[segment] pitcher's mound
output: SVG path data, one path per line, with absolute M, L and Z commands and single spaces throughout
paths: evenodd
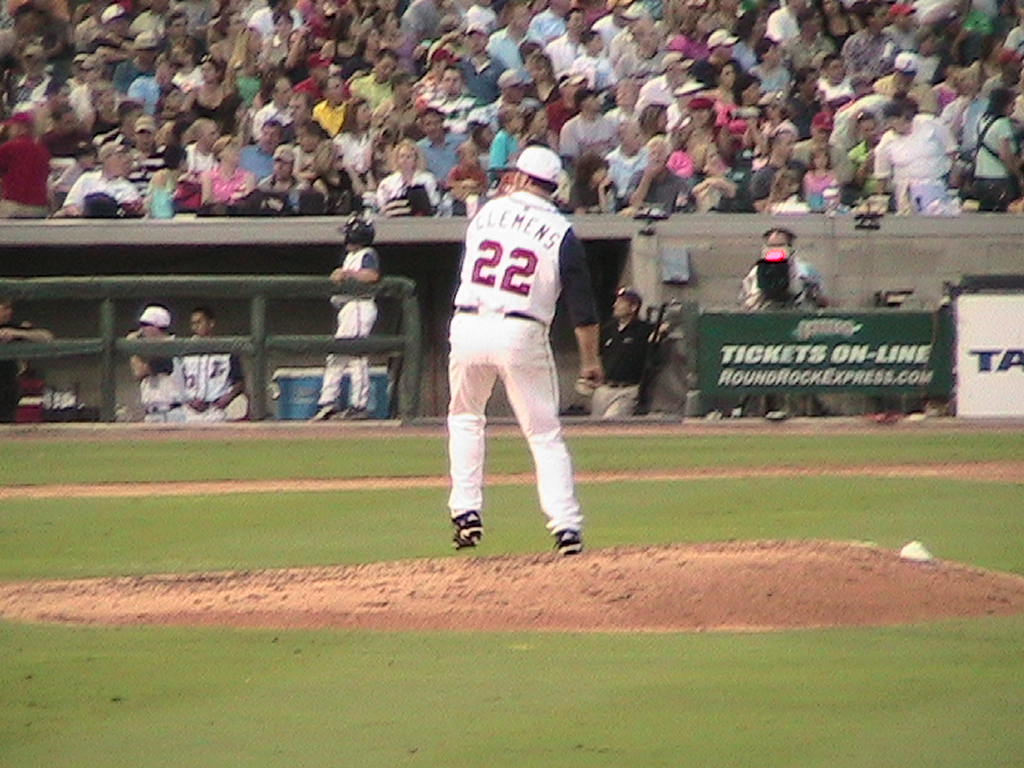
M 976 569 L 949 562 L 915 563 L 902 561 L 896 553 L 870 546 L 822 541 L 767 541 L 595 550 L 573 558 L 545 555 L 485 557 L 471 556 L 313 569 L 156 576 L 0 585 L 0 615 L 8 619 L 81 623 L 214 625 L 286 628 L 641 631 L 767 630 L 785 628 L 910 623 L 945 618 L 1024 612 L 1024 578 Z

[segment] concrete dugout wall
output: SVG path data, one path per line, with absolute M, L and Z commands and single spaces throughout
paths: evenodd
M 653 235 L 639 235 L 643 222 L 608 216 L 576 216 L 576 230 L 586 245 L 602 312 L 607 317 L 615 287 L 623 281 L 636 285 L 650 305 L 672 300 L 695 303 L 705 309 L 735 309 L 739 282 L 759 255 L 761 232 L 777 223 L 796 231 L 798 251 L 822 273 L 829 296 L 839 309 L 870 309 L 877 291 L 912 290 L 906 308 L 931 309 L 942 299 L 945 283 L 957 283 L 964 274 L 1024 274 L 1024 217 L 978 214 L 954 219 L 885 217 L 878 231 L 857 231 L 851 218 L 683 215 L 655 224 Z M 314 217 L 278 219 L 178 219 L 171 221 L 90 221 L 6 222 L 0 224 L 0 274 L 6 277 L 117 274 L 327 274 L 335 264 L 340 244 L 339 219 Z M 377 241 L 385 274 L 408 276 L 417 282 L 424 324 L 423 415 L 442 416 L 446 405 L 445 338 L 465 222 L 458 219 L 399 219 L 377 221 Z M 38 304 L 20 307 L 17 314 L 66 337 L 90 335 L 98 322 L 98 306 L 73 302 L 69 305 Z M 323 301 L 272 302 L 270 326 L 271 333 L 334 333 L 333 310 Z M 97 403 L 97 379 L 86 360 L 69 359 L 45 364 L 48 383 L 57 388 L 79 387 L 81 400 Z M 552 333 L 562 375 L 563 402 L 571 402 L 576 363 L 571 327 L 560 313 Z M 690 256 L 691 278 L 686 285 L 662 285 L 659 254 L 686 250 Z M 247 309 L 243 302 L 216 302 L 220 331 L 227 334 L 246 329 Z M 187 310 L 206 299 L 168 301 L 176 317 L 175 331 L 187 335 Z M 118 305 L 118 323 L 128 332 L 140 307 L 154 296 Z M 126 372 L 119 384 L 118 400 L 131 407 L 138 398 Z M 270 366 L 319 364 L 319 359 L 276 358 Z M 382 307 L 382 325 L 394 322 L 389 307 Z M 493 412 L 507 414 L 507 404 L 499 397 Z

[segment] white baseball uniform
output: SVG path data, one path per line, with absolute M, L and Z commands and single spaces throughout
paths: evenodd
M 147 361 L 151 372 L 139 381 L 140 393 L 140 401 L 144 411 L 144 421 L 152 423 L 183 422 L 185 418 L 183 406 L 184 396 L 184 382 L 179 358 L 152 358 Z
M 226 411 L 214 403 L 229 392 L 236 383 L 243 380 L 243 372 L 239 358 L 231 353 L 207 354 L 186 355 L 180 358 L 180 364 L 184 379 L 187 404 L 198 400 L 204 402 L 209 406 L 204 411 L 197 411 L 186 405 L 185 410 L 185 420 L 189 422 L 220 422 L 226 420 Z
M 318 406 L 333 405 L 339 396 L 343 376 L 348 371 L 350 378 L 349 403 L 353 408 L 366 409 L 369 397 L 369 382 L 368 361 L 366 357 L 330 353 L 327 357 L 321 393 L 318 402 Z M 338 293 L 331 298 L 332 305 L 338 308 L 336 338 L 360 338 L 369 336 L 377 317 L 377 307 L 373 299 L 355 297 Z M 373 247 L 364 247 L 348 252 L 340 267 L 346 270 L 372 269 L 379 271 L 379 256 Z
M 485 441 L 485 408 L 497 377 L 502 378 L 512 407 L 533 455 L 540 503 L 552 533 L 582 529 L 582 517 L 575 490 L 571 458 L 563 439 L 558 414 L 558 382 L 548 333 L 559 295 L 564 293 L 574 326 L 592 325 L 598 321 L 584 250 L 572 231 L 570 222 L 547 200 L 524 190 L 489 201 L 469 223 L 450 333 L 449 379 L 451 395 L 448 418 L 451 489 L 449 504 L 453 518 L 468 511 L 481 511 Z

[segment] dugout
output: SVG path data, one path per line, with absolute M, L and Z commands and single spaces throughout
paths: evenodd
M 649 307 L 666 302 L 706 311 L 736 311 L 740 280 L 759 255 L 762 231 L 779 222 L 798 233 L 798 252 L 820 271 L 835 310 L 872 311 L 880 294 L 893 291 L 904 297 L 903 309 L 930 312 L 964 275 L 1024 274 L 1024 217 L 1001 214 L 974 214 L 956 218 L 886 217 L 877 231 L 861 231 L 846 217 L 689 214 L 653 224 L 653 234 L 640 234 L 644 223 L 616 216 L 575 216 L 575 228 L 585 244 L 605 317 L 617 284 L 628 283 L 639 289 Z M 7 277 L 146 274 L 259 274 L 326 275 L 334 265 L 340 244 L 340 218 L 292 217 L 279 219 L 177 219 L 169 221 L 8 221 L 0 223 L 0 275 Z M 465 219 L 394 219 L 377 221 L 377 241 L 384 273 L 416 280 L 423 324 L 422 415 L 441 416 L 446 405 L 445 336 Z M 270 306 L 271 333 L 333 333 L 333 311 L 325 301 L 294 301 Z M 23 305 L 18 313 L 62 337 L 88 336 L 96 321 L 80 305 Z M 79 384 L 82 400 L 95 401 L 97 395 L 86 363 L 69 359 L 45 364 L 49 385 L 61 388 Z M 571 402 L 576 363 L 571 329 L 560 315 L 552 330 L 565 402 Z M 243 302 L 216 301 L 220 333 L 229 333 L 248 322 Z M 662 256 L 685 254 L 690 271 L 687 281 L 667 284 L 662 281 Z M 170 301 L 179 334 L 187 331 L 185 314 L 196 303 L 211 303 L 200 297 Z M 155 296 L 118 304 L 118 326 L 128 331 L 140 306 Z M 296 359 L 271 359 L 270 366 L 320 364 L 319 356 Z M 126 373 L 119 385 L 119 400 L 127 402 L 136 397 Z M 680 391 L 662 399 L 663 410 L 683 409 Z M 693 337 L 682 329 L 677 346 L 692 351 Z M 387 327 L 389 311 L 382 306 L 382 327 Z M 494 413 L 508 413 L 499 400 Z

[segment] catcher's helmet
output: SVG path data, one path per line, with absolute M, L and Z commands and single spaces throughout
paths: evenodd
M 373 243 L 375 235 L 375 229 L 373 223 L 369 220 L 357 215 L 353 215 L 347 222 L 342 230 L 344 235 L 346 244 L 351 245 L 367 246 Z

